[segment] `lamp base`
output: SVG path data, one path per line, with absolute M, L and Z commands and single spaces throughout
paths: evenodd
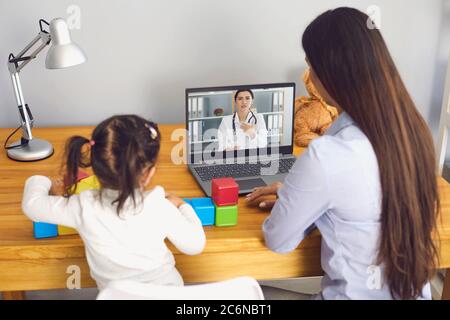
M 28 144 L 23 146 L 7 150 L 7 154 L 10 159 L 18 161 L 35 161 L 44 159 L 49 157 L 53 154 L 54 150 L 52 145 L 48 141 L 40 139 L 33 139 L 28 142 Z M 11 144 L 11 146 L 20 145 L 21 141 L 20 140 Z

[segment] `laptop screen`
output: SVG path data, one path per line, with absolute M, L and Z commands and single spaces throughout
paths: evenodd
M 279 153 L 292 153 L 293 137 L 293 122 L 295 87 L 295 83 L 279 83 L 273 84 L 186 89 L 186 128 L 188 132 L 187 147 L 190 163 L 196 163 L 212 157 L 216 158 L 243 155 Z

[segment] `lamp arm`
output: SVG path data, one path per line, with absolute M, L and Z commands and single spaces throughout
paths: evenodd
M 15 95 L 19 112 L 22 129 L 22 143 L 28 143 L 28 141 L 33 139 L 31 130 L 33 126 L 33 117 L 29 108 L 25 101 L 22 90 L 19 76 L 19 72 L 46 47 L 51 42 L 51 38 L 50 34 L 42 29 L 42 22 L 46 22 L 41 19 L 40 24 L 41 30 L 37 36 L 21 51 L 15 56 L 11 53 L 8 59 L 8 67 L 12 81 Z M 37 48 L 28 56 L 24 56 L 34 45 L 40 41 L 41 40 L 41 45 Z
M 48 45 L 50 44 L 51 40 L 51 35 L 45 31 L 41 31 L 26 47 L 15 56 L 11 53 L 8 60 L 9 69 L 10 73 L 18 72 L 24 68 L 32 59 L 36 58 L 39 53 Z M 37 48 L 28 56 L 23 56 L 40 40 L 42 41 L 41 45 Z

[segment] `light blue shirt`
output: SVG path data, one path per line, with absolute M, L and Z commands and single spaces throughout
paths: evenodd
M 265 220 L 263 228 L 266 244 L 271 250 L 280 253 L 287 253 L 295 249 L 307 234 L 309 227 L 315 224 L 322 234 L 321 254 L 321 264 L 325 273 L 322 282 L 322 296 L 326 299 L 392 299 L 388 286 L 384 281 L 383 266 L 376 266 L 376 261 L 380 238 L 380 223 L 382 195 L 377 158 L 370 142 L 348 114 L 342 113 L 328 130 L 325 135 L 312 141 L 306 151 L 297 159 L 278 194 L 278 199 L 269 217 Z M 423 289 L 423 298 L 431 300 L 431 292 L 429 282 Z

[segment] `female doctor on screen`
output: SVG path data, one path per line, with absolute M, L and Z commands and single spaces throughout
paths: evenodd
M 218 134 L 219 146 L 218 150 L 221 151 L 226 150 L 226 151 L 243 149 L 262 148 L 267 146 L 267 131 L 265 122 L 263 116 L 250 110 L 251 109 L 254 96 L 253 92 L 249 89 L 241 89 L 236 91 L 234 98 L 236 110 L 233 114 L 224 117 L 219 127 Z

